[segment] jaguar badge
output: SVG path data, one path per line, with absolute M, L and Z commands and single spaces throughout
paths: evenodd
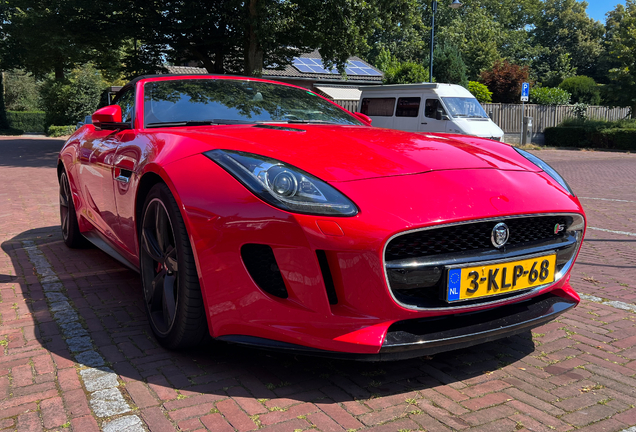
M 508 226 L 504 223 L 498 223 L 493 229 L 491 235 L 491 241 L 493 245 L 497 248 L 499 248 L 505 245 L 509 238 L 509 230 Z

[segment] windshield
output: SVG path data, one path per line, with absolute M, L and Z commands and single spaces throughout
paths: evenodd
M 488 116 L 482 107 L 476 99 L 471 97 L 441 97 L 448 110 L 450 115 L 453 117 L 482 118 L 488 118 Z
M 268 83 L 243 80 L 215 79 L 174 80 L 147 82 L 144 87 L 144 114 L 146 127 L 273 122 L 296 123 L 320 123 L 358 125 L 364 124 L 351 115 L 308 90 Z

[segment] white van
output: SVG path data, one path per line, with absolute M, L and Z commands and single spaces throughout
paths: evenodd
M 476 98 L 466 89 L 460 85 L 432 83 L 422 83 L 418 84 L 407 84 L 372 86 L 364 86 L 359 88 L 362 92 L 358 111 L 372 118 L 374 126 L 416 132 L 435 132 L 467 134 L 501 141 L 504 133 L 488 116 Z

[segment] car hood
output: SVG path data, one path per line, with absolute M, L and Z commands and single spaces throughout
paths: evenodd
M 382 177 L 407 175 L 442 170 L 471 169 L 497 169 L 502 170 L 541 171 L 537 167 L 521 156 L 509 145 L 476 137 L 446 134 L 412 133 L 394 130 L 362 126 L 350 126 L 285 124 L 281 125 L 240 125 L 191 128 L 172 128 L 171 133 L 207 144 L 208 149 L 220 149 L 235 150 L 257 154 L 277 159 L 295 166 L 329 182 L 340 182 Z

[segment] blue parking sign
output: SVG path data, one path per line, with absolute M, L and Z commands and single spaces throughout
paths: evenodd
M 521 97 L 521 101 L 524 102 L 528 101 L 529 93 L 529 83 L 525 82 L 523 82 L 522 85 Z

